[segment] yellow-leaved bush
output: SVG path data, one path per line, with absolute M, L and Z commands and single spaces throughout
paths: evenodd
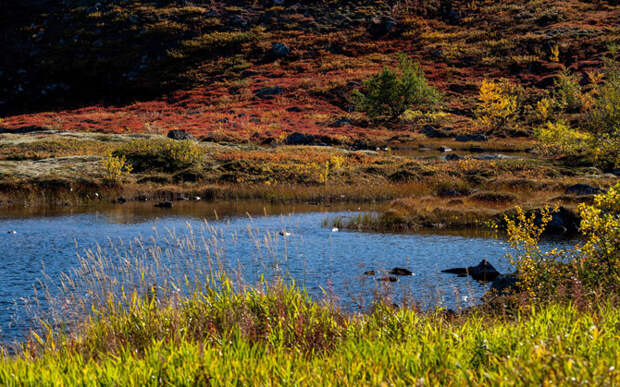
M 595 196 L 593 205 L 579 204 L 579 211 L 581 219 L 580 229 L 585 241 L 576 248 L 579 252 L 573 262 L 575 270 L 582 282 L 589 287 L 599 286 L 606 287 L 617 287 L 620 282 L 620 181 L 615 186 L 610 188 L 607 193 Z
M 541 148 L 544 153 L 555 154 L 574 155 L 582 151 L 587 149 L 592 137 L 589 133 L 570 128 L 566 123 L 562 121 L 556 122 L 548 122 L 542 127 L 535 130 L 535 136 L 542 144 Z
M 505 217 L 510 245 L 519 252 L 510 256 L 511 262 L 517 269 L 518 284 L 532 301 L 542 301 L 558 295 L 560 290 L 580 292 L 581 296 L 591 296 L 617 293 L 620 282 L 620 182 L 606 192 L 595 196 L 593 204 L 580 204 L 578 208 L 581 219 L 580 228 L 583 241 L 568 249 L 543 250 L 539 243 L 546 226 L 552 219 L 554 210 L 547 207 L 528 216 L 521 208 L 517 207 L 517 214 L 515 218 Z
M 493 129 L 499 129 L 505 126 L 509 122 L 513 120 L 518 113 L 519 105 L 515 84 L 505 79 L 495 80 L 484 79 L 481 83 L 477 106 L 475 111 L 478 121 L 484 126 Z
M 105 178 L 110 181 L 118 183 L 122 180 L 123 176 L 128 176 L 131 172 L 133 170 L 133 166 L 127 162 L 125 155 L 115 156 L 110 152 L 103 158 L 102 162 L 105 172 Z
M 547 297 L 559 284 L 566 276 L 565 267 L 562 263 L 565 252 L 555 249 L 544 252 L 539 243 L 542 235 L 547 225 L 552 219 L 552 215 L 555 210 L 545 206 L 538 212 L 533 212 L 528 215 L 520 207 L 516 207 L 517 213 L 514 218 L 506 217 L 507 230 L 511 247 L 519 252 L 515 255 L 509 255 L 510 261 L 517 269 L 518 280 L 520 288 L 528 294 L 532 300 Z

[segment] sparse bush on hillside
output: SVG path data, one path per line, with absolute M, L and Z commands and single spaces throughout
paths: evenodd
M 584 99 L 584 95 L 577 75 L 573 74 L 568 71 L 563 71 L 555 82 L 554 99 L 561 109 L 570 112 L 574 112 L 580 110 L 583 105 Z
M 578 117 L 583 121 L 584 131 L 574 130 L 570 128 L 567 120 L 560 120 L 556 122 L 546 122 L 545 126 L 536 130 L 535 135 L 543 144 L 544 153 L 555 154 L 575 155 L 583 151 L 594 157 L 596 165 L 606 170 L 611 170 L 620 166 L 620 74 L 612 49 L 612 59 L 608 59 L 603 73 L 598 75 L 589 74 L 593 87 L 587 92 L 583 91 L 576 76 L 568 72 L 563 72 L 556 83 L 556 87 L 552 94 L 554 98 L 544 98 L 539 101 L 536 107 L 536 112 L 539 119 L 549 120 L 554 116 L 568 118 L 566 113 L 575 113 L 579 111 L 586 111 Z M 603 81 L 599 83 L 602 77 Z
M 593 134 L 593 138 L 594 142 L 593 146 L 596 159 L 598 164 L 607 169 L 620 168 L 620 72 L 615 58 L 607 60 L 606 64 L 605 79 L 602 85 L 597 86 L 593 89 L 592 93 L 594 97 L 592 105 L 588 112 L 587 123 L 587 127 Z M 615 50 L 612 50 L 612 56 L 615 56 Z
M 442 96 L 435 88 L 429 85 L 419 64 L 413 62 L 406 55 L 400 54 L 400 66 L 398 71 L 386 67 L 380 72 L 364 82 L 364 92 L 356 91 L 354 95 L 358 110 L 366 112 L 370 118 L 379 121 L 395 121 L 408 109 L 412 107 L 425 108 L 432 108 L 440 102 Z
M 559 121 L 555 123 L 549 121 L 542 127 L 535 130 L 535 137 L 542 142 L 542 149 L 545 153 L 554 155 L 561 154 L 570 156 L 579 154 L 579 153 L 588 149 L 589 141 L 591 141 L 591 136 L 587 132 L 571 129 L 564 121 Z
M 503 79 L 497 80 L 489 80 L 485 79 L 481 83 L 477 107 L 475 112 L 479 122 L 484 126 L 492 130 L 497 130 L 502 129 L 517 118 L 520 107 L 520 99 L 519 97 L 520 87 L 508 80 Z
M 537 118 L 543 122 L 548 121 L 554 115 L 555 102 L 552 98 L 544 97 L 537 102 L 536 107 L 536 114 Z
M 189 140 L 180 141 L 168 139 L 142 139 L 132 141 L 114 152 L 114 157 L 125 157 L 132 165 L 135 172 L 157 171 L 158 172 L 174 172 L 189 167 L 198 163 L 201 159 L 203 155 L 202 151 L 196 142 Z
M 231 49 L 239 46 L 244 43 L 257 39 L 259 34 L 261 31 L 257 29 L 245 32 L 214 32 L 202 35 L 193 39 L 182 42 L 183 52 L 186 54 L 206 53 L 215 52 L 221 50 Z

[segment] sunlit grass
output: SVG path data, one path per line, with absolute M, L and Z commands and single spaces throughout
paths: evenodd
M 502 384 L 593 385 L 614 385 L 620 381 L 617 370 L 619 310 L 609 304 L 593 310 L 580 311 L 570 305 L 552 305 L 510 318 L 475 313 L 450 319 L 440 312 L 425 314 L 405 309 L 397 310 L 380 305 L 369 315 L 344 314 L 330 305 L 313 302 L 298 289 L 281 285 L 235 292 L 225 284 L 219 288 L 200 291 L 176 304 L 161 305 L 153 298 L 138 298 L 124 309 L 104 305 L 105 313 L 95 313 L 78 336 L 41 340 L 19 355 L 0 359 L 0 383 L 5 384 L 175 384 L 299 384 L 322 385 L 367 383 L 474 385 Z

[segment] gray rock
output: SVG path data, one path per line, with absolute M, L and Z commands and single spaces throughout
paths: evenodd
M 450 135 L 430 125 L 426 125 L 420 132 L 430 138 L 446 138 Z
M 269 99 L 273 98 L 273 96 L 282 94 L 283 92 L 284 91 L 282 87 L 278 86 L 269 86 L 271 87 L 266 87 L 256 90 L 255 93 L 256 96 L 262 99 Z
M 341 127 L 345 125 L 349 125 L 353 122 L 351 120 L 345 117 L 346 118 L 341 118 L 335 121 L 328 126 L 332 127 Z
M 501 274 L 486 260 L 482 260 L 479 264 L 475 266 L 471 266 L 464 268 L 454 268 L 442 270 L 443 273 L 448 273 L 455 274 L 463 276 L 466 275 L 470 275 L 474 280 L 481 281 L 492 281 Z
M 394 275 L 406 276 L 410 276 L 413 275 L 413 272 L 405 268 L 396 267 L 391 270 L 387 273 Z
M 240 27 L 244 27 L 248 25 L 248 21 L 242 17 L 238 15 L 234 15 L 230 20 L 230 24 L 236 26 Z
M 175 140 L 196 140 L 193 136 L 185 131 L 185 130 L 176 129 L 174 130 L 170 130 L 167 135 L 168 138 Z
M 285 144 L 290 145 L 309 145 L 313 143 L 314 141 L 314 136 L 312 135 L 307 135 L 302 133 L 296 132 L 291 134 L 285 139 Z
M 370 35 L 374 38 L 380 38 L 384 37 L 394 31 L 398 25 L 396 21 L 392 18 L 388 16 L 383 16 L 381 17 L 374 17 L 370 20 L 370 24 L 368 25 L 367 29 Z
M 518 281 L 517 277 L 515 273 L 509 274 L 502 274 L 496 277 L 493 281 L 490 286 L 491 291 L 496 295 L 505 295 L 513 293 L 518 291 Z
M 498 277 L 500 274 L 487 260 L 483 260 L 476 266 L 472 267 L 468 267 L 468 272 L 470 276 L 474 279 L 478 281 L 491 281 Z
M 575 234 L 579 231 L 580 217 L 574 212 L 566 208 L 561 206 L 558 210 L 552 214 L 551 221 L 546 225 L 545 234 L 550 235 L 554 235 Z M 535 220 L 538 224 L 540 221 L 540 215 Z
M 291 51 L 289 47 L 284 43 L 280 42 L 275 42 L 277 43 L 273 43 L 271 50 L 272 54 L 276 57 L 284 57 L 290 54 Z

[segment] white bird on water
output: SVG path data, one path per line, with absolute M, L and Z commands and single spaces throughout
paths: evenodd
M 337 232 L 340 230 L 336 227 L 333 227 L 332 230 L 332 232 Z
M 8 233 L 9 234 L 17 234 L 17 231 L 13 230 L 9 230 Z
M 291 235 L 291 233 L 286 231 L 281 231 L 280 230 L 279 235 L 284 236 L 286 237 Z

